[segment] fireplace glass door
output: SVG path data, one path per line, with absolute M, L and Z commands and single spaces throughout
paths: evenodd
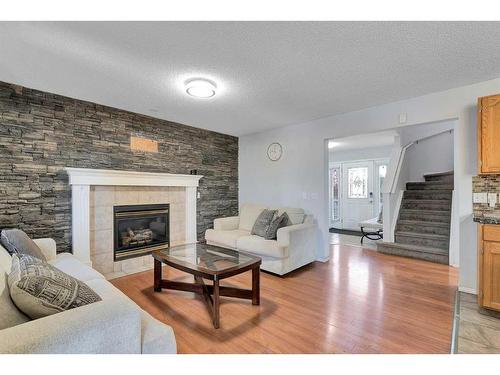
M 154 250 L 167 248 L 169 245 L 169 204 L 157 204 L 153 205 L 140 205 L 114 206 L 114 255 L 115 261 L 147 254 Z

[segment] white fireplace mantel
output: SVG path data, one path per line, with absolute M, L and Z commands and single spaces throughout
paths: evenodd
M 173 186 L 196 187 L 199 185 L 199 180 L 204 176 L 193 175 L 157 173 L 130 171 L 77 168 L 65 168 L 69 176 L 69 184 L 72 185 L 127 186 Z
M 196 227 L 196 211 L 197 189 L 200 179 L 204 176 L 193 175 L 158 173 L 96 169 L 78 168 L 65 168 L 68 174 L 72 192 L 72 244 L 73 254 L 84 262 L 91 264 L 90 257 L 90 186 L 123 186 L 186 187 L 186 242 L 195 242 L 197 238 Z

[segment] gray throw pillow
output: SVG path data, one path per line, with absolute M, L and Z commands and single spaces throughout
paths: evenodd
M 268 227 L 265 234 L 264 238 L 268 240 L 273 240 L 277 238 L 277 231 L 281 228 L 289 225 L 290 224 L 290 220 L 288 215 L 285 211 L 283 214 L 278 216 L 277 213 L 275 216 Z
M 13 254 L 11 271 L 8 277 L 8 283 L 11 297 L 15 304 L 21 311 L 32 319 L 36 319 L 74 308 L 100 301 L 101 299 L 93 290 L 84 283 L 61 271 L 49 264 L 37 258 L 27 255 L 23 255 Z
M 251 233 L 253 235 L 257 235 L 263 237 L 265 237 L 267 229 L 269 226 L 275 215 L 277 211 L 276 210 L 272 210 L 264 209 L 257 218 L 253 226 Z
M 0 235 L 0 241 L 2 244 L 11 255 L 16 253 L 29 255 L 40 259 L 46 262 L 46 258 L 40 249 L 32 239 L 23 231 L 19 229 L 3 229 Z

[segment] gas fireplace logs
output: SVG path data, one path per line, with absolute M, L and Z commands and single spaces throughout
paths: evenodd
M 150 229 L 141 229 L 133 231 L 131 228 L 127 228 L 127 231 L 121 233 L 122 238 L 122 242 L 124 246 L 128 246 L 143 245 L 151 243 L 153 240 L 153 231 Z

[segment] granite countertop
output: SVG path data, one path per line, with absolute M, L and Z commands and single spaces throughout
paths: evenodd
M 474 216 L 473 219 L 474 222 L 477 222 L 483 224 L 500 224 L 500 217 L 488 216 Z

